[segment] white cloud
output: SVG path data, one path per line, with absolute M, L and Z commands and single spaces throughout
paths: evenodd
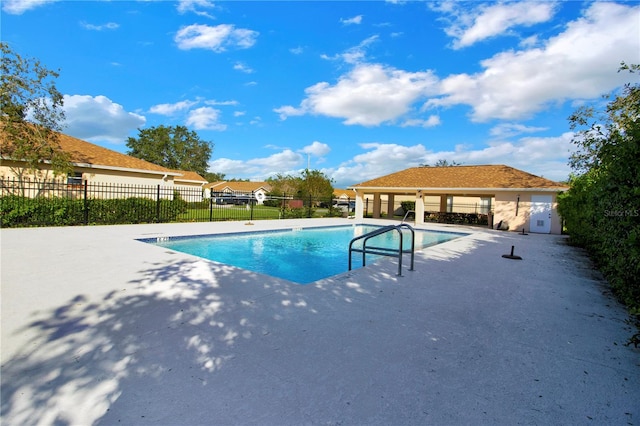
M 234 100 L 227 101 L 209 100 L 207 100 L 203 102 L 207 105 L 229 106 L 233 106 L 238 105 L 238 101 Z
M 615 73 L 621 60 L 637 64 L 640 60 L 640 37 L 632 35 L 638 35 L 638 18 L 640 6 L 633 7 L 614 3 L 594 3 L 585 12 L 583 17 L 568 24 L 565 31 L 547 41 L 543 47 L 517 51 L 505 51 L 481 62 L 484 71 L 473 75 L 465 74 L 452 75 L 441 81 L 440 89 L 443 96 L 426 102 L 426 107 L 466 104 L 473 108 L 472 117 L 473 121 L 485 121 L 496 118 L 510 120 L 527 118 L 554 103 L 561 103 L 569 99 L 594 98 L 615 88 L 626 82 L 627 76 Z
M 246 64 L 240 62 L 236 62 L 233 67 L 233 69 L 244 73 L 250 74 L 254 72 L 254 70 L 246 65 Z
M 172 104 L 166 103 L 153 106 L 148 111 L 156 114 L 168 116 L 180 111 L 186 110 L 190 108 L 198 102 L 194 101 L 181 101 Z
M 222 158 L 209 162 L 210 170 L 230 176 L 237 177 L 250 178 L 253 180 L 262 180 L 270 176 L 280 173 L 287 174 L 298 167 L 303 163 L 304 159 L 302 154 L 287 149 L 264 158 L 255 158 L 244 161 Z
M 229 48 L 233 48 L 244 49 L 252 47 L 255 43 L 259 33 L 248 29 L 240 29 L 236 28 L 232 25 L 224 24 L 213 26 L 194 24 L 182 28 L 178 31 L 174 39 L 180 49 L 186 50 L 198 48 L 211 50 L 218 53 L 225 51 Z
M 46 4 L 55 2 L 60 0 L 4 0 L 2 3 L 2 10 L 9 14 L 19 15 L 29 10 L 42 6 Z
M 326 144 L 318 141 L 314 141 L 311 145 L 307 145 L 299 151 L 305 154 L 309 154 L 318 157 L 322 157 L 328 154 L 332 149 Z
M 492 137 L 500 139 L 513 137 L 525 133 L 534 133 L 546 130 L 548 129 L 544 127 L 526 126 L 521 124 L 515 123 L 502 123 L 495 126 L 490 130 L 490 134 Z
M 345 25 L 353 25 L 353 24 L 357 25 L 362 23 L 362 21 L 363 15 L 358 15 L 351 18 L 345 19 L 340 19 L 340 22 Z
M 446 33 L 455 38 L 453 47 L 457 49 L 470 46 L 480 41 L 503 34 L 513 27 L 522 26 L 529 26 L 551 20 L 556 6 L 554 2 L 537 2 L 513 2 L 482 5 L 471 12 L 458 12 L 455 23 L 450 27 L 446 29 Z
M 304 52 L 304 48 L 300 46 L 297 47 L 288 49 L 290 52 L 295 55 L 299 55 L 303 53 Z
M 105 24 L 99 25 L 90 24 L 85 22 L 81 22 L 80 25 L 84 28 L 88 30 L 96 31 L 109 30 L 114 30 L 118 28 L 119 28 L 119 24 L 113 22 L 109 22 Z
M 304 115 L 305 111 L 304 110 L 300 108 L 296 108 L 292 106 L 283 106 L 272 110 L 275 112 L 279 114 L 281 120 L 286 120 L 288 117 L 293 116 L 297 116 Z
M 342 60 L 349 64 L 357 64 L 365 61 L 367 48 L 375 42 L 379 40 L 379 36 L 373 35 L 364 40 L 356 46 L 352 47 L 348 49 L 342 53 L 331 56 L 331 57 L 325 54 L 321 55 L 321 59 L 332 60 Z
M 182 14 L 190 12 L 194 13 L 200 16 L 204 16 L 210 18 L 214 17 L 202 9 L 211 9 L 215 8 L 214 2 L 209 0 L 179 0 L 177 7 L 178 13 Z
M 344 187 L 375 178 L 404 169 L 420 165 L 422 161 L 430 152 L 421 144 L 410 146 L 395 144 L 371 143 L 363 143 L 359 146 L 368 152 L 357 155 L 351 160 L 342 164 L 334 169 L 325 169 L 323 172 L 330 176 L 336 183 L 336 187 Z
M 212 130 L 223 131 L 227 129 L 227 125 L 220 122 L 220 110 L 209 107 L 212 106 L 235 106 L 239 103 L 234 100 L 225 101 L 211 100 L 204 100 L 200 98 L 194 100 L 186 100 L 173 103 L 158 104 L 151 107 L 148 112 L 166 116 L 174 116 L 178 114 L 185 120 L 186 125 L 191 126 L 199 130 Z M 203 104 L 208 106 L 196 108 L 195 107 Z
M 356 124 L 367 126 L 375 126 L 387 122 L 391 122 L 399 118 L 411 110 L 413 104 L 427 95 L 435 93 L 437 80 L 430 71 L 422 72 L 408 72 L 377 64 L 363 64 L 357 66 L 349 73 L 340 77 L 337 83 L 333 86 L 325 82 L 318 83 L 305 90 L 307 97 L 301 103 L 300 108 L 285 106 L 273 110 L 283 119 L 293 115 L 316 114 L 332 117 L 343 118 L 345 124 L 351 125 Z
M 134 113 L 125 111 L 123 107 L 104 96 L 74 95 L 64 95 L 64 107 L 66 118 L 66 124 L 65 133 L 78 138 L 91 141 L 106 141 L 110 143 L 123 143 L 131 131 L 143 126 L 146 121 L 145 117 Z
M 436 115 L 430 115 L 426 120 L 422 119 L 408 119 L 404 121 L 401 125 L 401 127 L 421 127 L 425 128 L 434 127 L 440 125 L 441 123 L 440 117 Z
M 220 111 L 210 107 L 200 107 L 189 112 L 186 122 L 187 126 L 192 126 L 197 130 L 216 130 L 221 131 L 226 130 L 227 126 L 219 122 Z

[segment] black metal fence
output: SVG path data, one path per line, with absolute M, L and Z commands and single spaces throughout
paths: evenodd
M 336 200 L 305 197 L 305 199 L 285 195 L 265 197 L 252 192 L 229 192 L 211 193 L 199 187 L 102 183 L 90 183 L 85 181 L 80 184 L 52 181 L 41 182 L 12 179 L 0 179 L 0 227 L 95 225 L 100 224 L 120 224 L 249 220 L 343 216 L 345 208 Z
M 59 226 L 182 222 L 231 221 L 348 216 L 355 212 L 355 199 L 331 199 L 282 195 L 276 196 L 250 192 L 210 192 L 200 187 L 81 182 L 77 184 L 60 181 L 21 181 L 17 179 L 0 179 L 0 227 Z M 491 222 L 491 214 L 478 204 L 468 205 L 454 205 L 451 212 L 439 213 L 439 205 L 425 205 L 425 221 L 431 221 L 448 223 L 486 224 Z M 364 217 L 370 217 L 373 212 L 373 200 L 364 199 Z M 382 217 L 387 218 L 387 200 L 381 200 L 380 210 Z M 402 218 L 405 213 L 402 207 L 395 205 L 394 217 Z

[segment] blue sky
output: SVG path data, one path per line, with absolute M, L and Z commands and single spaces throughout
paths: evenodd
M 444 159 L 464 164 L 505 164 L 555 180 L 565 180 L 570 172 L 567 161 L 573 147 L 567 118 L 579 105 L 593 101 L 633 80 L 630 74 L 617 72 L 620 62 L 640 63 L 640 3 L 634 2 L 536 1 L 532 2 L 334 1 L 109 1 L 2 0 L 1 37 L 18 54 L 39 59 L 48 68 L 61 71 L 56 86 L 65 95 L 66 127 L 64 133 L 125 153 L 127 136 L 138 136 L 138 129 L 161 125 L 184 125 L 215 145 L 209 169 L 232 178 L 262 180 L 275 174 L 297 174 L 308 166 L 333 178 L 335 187 L 344 187 L 403 169 Z

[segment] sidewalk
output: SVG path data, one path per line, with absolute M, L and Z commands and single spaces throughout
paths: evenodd
M 280 227 L 354 223 L 348 219 L 259 221 L 250 226 L 237 222 L 1 230 L 1 413 L 3 425 L 59 424 L 142 425 L 294 425 L 625 424 L 640 424 L 640 350 L 624 345 L 633 332 L 623 307 L 618 304 L 580 250 L 567 246 L 564 237 L 473 229 L 474 234 L 416 253 L 415 271 L 404 270 L 398 278 L 396 259 L 385 259 L 376 265 L 303 286 L 141 243 L 134 238 L 257 230 Z M 523 260 L 504 259 L 513 245 Z M 472 229 L 428 224 L 430 228 L 468 231 Z

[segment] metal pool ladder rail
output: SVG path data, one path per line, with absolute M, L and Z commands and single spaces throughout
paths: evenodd
M 372 254 L 396 257 L 398 258 L 398 271 L 397 275 L 401 277 L 402 265 L 402 255 L 406 253 L 411 253 L 411 261 L 410 270 L 414 271 L 414 259 L 415 233 L 413 228 L 404 222 L 398 225 L 389 225 L 352 239 L 349 245 L 349 270 L 352 270 L 352 252 L 362 253 L 362 260 L 363 266 L 366 266 L 366 254 Z M 371 246 L 367 246 L 367 242 L 372 238 L 393 231 L 399 232 L 399 245 L 397 249 L 385 247 Z M 403 229 L 408 229 L 411 233 L 411 248 L 403 251 Z M 362 248 L 357 248 L 353 247 L 354 242 L 362 240 Z

